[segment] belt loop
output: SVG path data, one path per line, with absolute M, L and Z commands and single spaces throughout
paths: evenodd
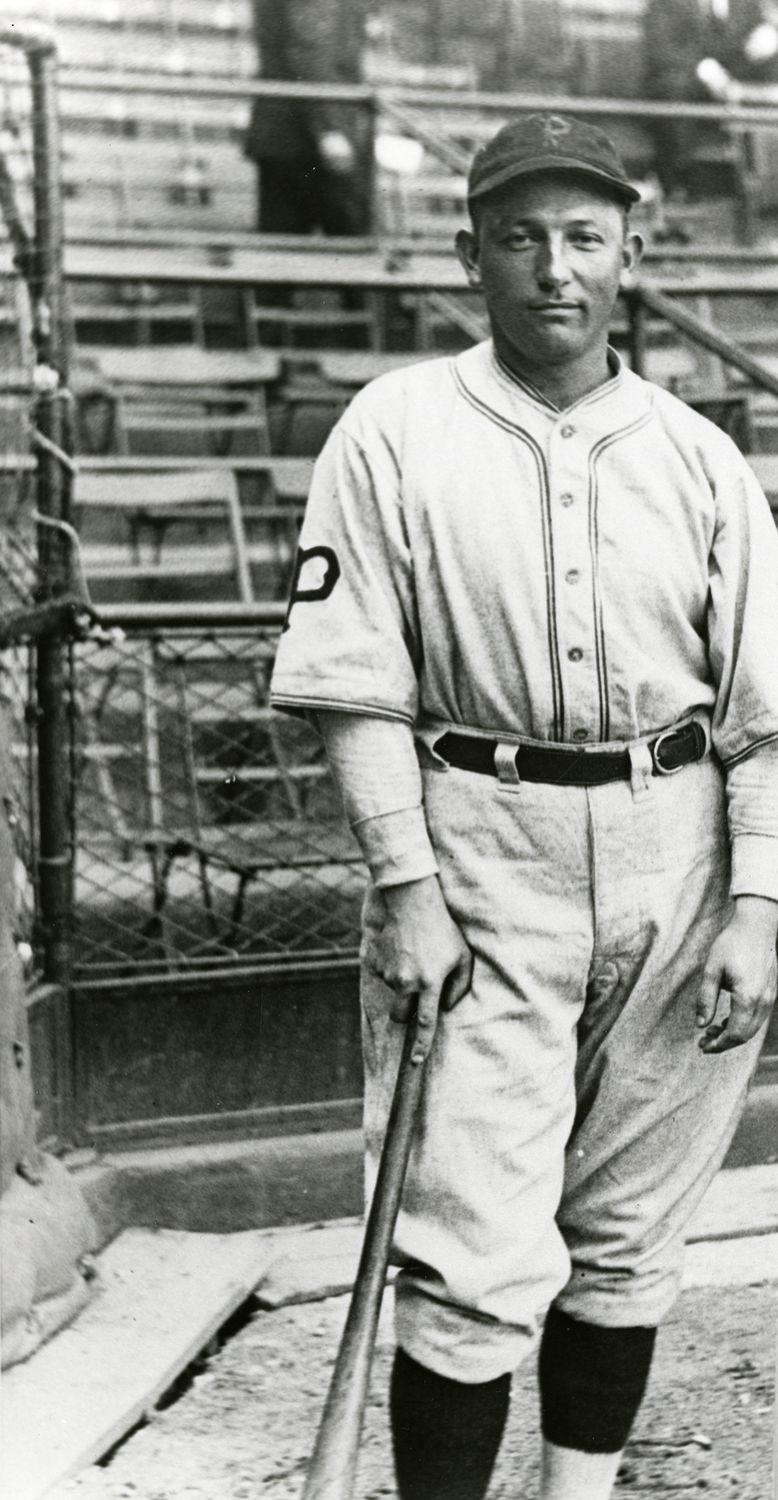
M 519 792 L 521 787 L 521 780 L 516 761 L 518 747 L 514 744 L 498 742 L 494 752 L 494 762 L 496 774 L 502 789 L 515 793 Z
M 628 750 L 631 772 L 630 778 L 632 794 L 635 800 L 646 797 L 650 793 L 653 773 L 653 763 L 650 749 L 647 743 L 628 746 Z
M 442 743 L 446 737 L 445 733 L 441 734 L 438 730 L 425 732 L 416 730 L 415 737 L 417 746 L 421 746 L 428 754 L 435 767 L 439 771 L 449 772 L 450 768 L 450 763 L 438 749 L 438 745 Z M 420 756 L 420 762 L 423 767 L 426 763 Z

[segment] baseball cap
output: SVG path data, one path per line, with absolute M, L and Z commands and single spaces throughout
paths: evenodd
M 626 171 L 609 136 L 597 127 L 571 117 L 553 113 L 524 116 L 503 126 L 488 143 L 477 151 L 471 166 L 468 179 L 468 201 L 473 201 L 522 176 L 550 171 L 573 171 L 587 176 L 611 188 L 615 196 L 627 205 L 639 201 L 640 194 L 627 178 Z

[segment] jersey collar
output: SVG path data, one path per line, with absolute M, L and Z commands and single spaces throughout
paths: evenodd
M 540 393 L 505 368 L 497 357 L 491 340 L 487 340 L 458 355 L 454 362 L 458 381 L 487 417 L 491 415 L 502 424 L 508 423 L 528 432 L 543 444 L 554 425 L 574 412 L 576 426 L 596 441 L 603 435 L 626 428 L 652 405 L 652 387 L 625 367 L 615 351 L 609 349 L 610 378 L 580 399 L 563 414 L 552 407 Z
M 579 406 L 587 404 L 610 392 L 621 379 L 622 369 L 622 362 L 616 350 L 609 345 L 606 354 L 607 362 L 610 373 L 609 378 L 566 408 L 559 407 L 548 398 L 530 381 L 517 375 L 498 354 L 494 345 L 490 340 L 493 360 L 499 375 L 520 388 L 529 399 L 556 415 L 576 410 Z

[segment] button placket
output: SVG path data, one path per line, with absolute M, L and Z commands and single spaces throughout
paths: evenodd
M 574 423 L 566 422 L 557 428 L 557 438 L 566 440 L 552 443 L 549 457 L 555 503 L 552 507 L 555 552 L 557 557 L 557 607 L 564 664 L 566 732 L 573 742 L 583 744 L 597 738 L 593 727 L 597 720 L 598 696 L 590 590 L 586 585 L 591 565 L 588 531 L 588 512 L 586 503 L 589 444 L 582 453 L 580 443 L 569 442 L 578 433 Z
M 567 638 L 574 642 L 565 650 L 565 680 L 566 724 L 574 739 L 582 740 L 592 738 L 589 727 L 597 722 L 598 706 L 598 693 L 595 656 L 592 649 L 586 649 L 577 642 L 587 640 L 582 630 L 572 627 Z

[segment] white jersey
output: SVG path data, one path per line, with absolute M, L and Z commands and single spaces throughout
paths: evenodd
M 316 465 L 290 611 L 276 660 L 271 699 L 280 709 L 335 708 L 401 719 L 421 728 L 464 728 L 478 733 L 582 745 L 633 741 L 699 710 L 710 712 L 714 747 L 725 764 L 778 737 L 778 539 L 766 500 L 745 460 L 725 435 L 674 397 L 615 363 L 612 379 L 559 413 L 503 369 L 487 341 L 455 358 L 420 363 L 374 381 L 358 395 L 332 433 Z

